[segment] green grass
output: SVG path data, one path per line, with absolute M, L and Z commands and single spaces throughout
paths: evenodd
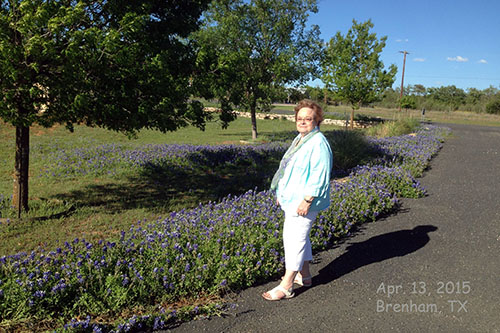
M 6 314 L 15 314 L 2 323 L 2 328 L 12 329 L 29 327 L 43 330 L 62 326 L 76 316 L 80 319 L 89 313 L 94 321 L 117 325 L 134 315 L 162 313 L 161 309 L 184 309 L 192 319 L 195 304 L 202 304 L 189 297 L 200 294 L 215 297 L 226 290 L 237 290 L 268 278 L 280 268 L 279 222 L 281 212 L 267 194 L 256 194 L 257 200 L 226 200 L 219 205 L 204 205 L 198 222 L 193 221 L 192 211 L 178 212 L 179 224 L 172 222 L 160 233 L 150 232 L 155 220 L 160 224 L 170 211 L 197 206 L 198 202 L 217 201 L 228 194 L 238 195 L 251 188 L 268 188 L 269 174 L 275 171 L 282 153 L 271 152 L 262 159 L 230 159 L 231 163 L 216 163 L 225 160 L 217 151 L 215 164 L 196 164 L 191 158 L 187 164 L 158 161 L 153 164 L 135 168 L 126 161 L 117 159 L 119 165 L 106 164 L 105 172 L 97 168 L 91 176 L 78 173 L 61 174 L 61 178 L 44 176 L 44 168 L 53 164 L 48 158 L 61 149 L 90 148 L 107 143 L 120 143 L 119 149 L 153 143 L 173 143 L 176 138 L 152 131 L 144 131 L 137 139 L 130 141 L 115 133 L 79 126 L 74 134 L 65 133 L 61 128 L 33 129 L 32 155 L 30 212 L 21 220 L 2 220 L 0 227 L 0 255 L 33 249 L 40 246 L 52 251 L 56 247 L 77 249 L 68 260 L 72 267 L 80 267 L 74 274 L 62 268 L 56 259 L 52 263 L 57 270 L 52 280 L 55 284 L 46 286 L 36 294 L 21 285 L 28 274 L 36 274 L 26 279 L 26 287 L 42 270 L 31 267 L 15 272 L 9 271 L 1 278 L 8 287 L 3 308 Z M 393 186 L 410 190 L 411 195 L 421 195 L 413 192 L 414 181 L 410 176 L 405 180 L 398 176 L 396 169 L 374 174 L 381 180 L 372 183 L 373 174 L 368 168 L 366 173 L 348 181 L 359 185 L 337 184 L 332 196 L 332 209 L 319 219 L 320 226 L 313 230 L 312 239 L 315 251 L 325 248 L 335 239 L 346 233 L 353 223 L 376 219 L 379 214 L 393 210 L 397 200 L 381 184 L 401 180 Z M 358 131 L 332 131 L 333 126 L 322 126 L 322 130 L 330 140 L 337 161 L 343 159 L 345 168 L 364 163 L 370 152 L 366 138 Z M 232 132 L 209 126 L 206 133 L 187 128 L 175 133 L 187 135 L 192 143 L 232 143 L 249 140 L 249 119 L 240 119 L 230 125 Z M 294 135 L 294 123 L 279 120 L 259 120 L 260 142 L 274 140 L 290 140 Z M 113 151 L 94 148 L 87 155 L 93 158 L 104 152 L 113 158 Z M 98 239 L 116 240 L 120 245 L 93 246 Z M 5 170 L 12 164 L 13 150 L 8 154 L 2 151 Z M 118 241 L 121 231 L 133 224 L 135 228 L 127 233 L 127 240 Z M 0 140 L 11 136 L 13 129 L 3 125 Z M 62 285 L 57 280 L 61 273 L 72 277 L 70 283 Z M 0 212 L 13 215 L 4 205 L 9 201 L 0 197 Z M 7 174 L 1 181 L 6 190 L 10 186 Z M 39 257 L 56 255 L 66 250 L 59 249 Z M 158 242 L 149 247 L 151 235 L 158 236 Z M 50 270 L 49 263 L 53 258 L 46 258 L 44 266 Z M 344 211 L 334 209 L 346 203 Z M 90 259 L 80 261 L 82 253 Z M 73 170 L 62 165 L 59 170 Z M 206 306 L 216 306 L 216 300 Z M 50 318 L 45 323 L 38 318 Z M 45 296 L 58 290 L 56 295 Z M 201 312 L 207 313 L 203 304 Z M 48 169 L 59 173 L 57 168 Z
M 130 225 L 142 219 L 154 219 L 168 212 L 196 206 L 201 202 L 216 201 L 228 194 L 240 194 L 251 188 L 263 189 L 268 186 L 261 172 L 271 172 L 277 168 L 278 159 L 271 160 L 265 165 L 234 165 L 205 170 L 186 171 L 182 176 L 167 169 L 156 175 L 143 175 L 138 171 L 125 170 L 116 175 L 85 176 L 62 178 L 49 178 L 41 177 L 46 155 L 60 149 L 73 149 L 79 147 L 92 147 L 107 143 L 116 143 L 131 147 L 147 144 L 177 143 L 200 144 L 233 144 L 252 143 L 250 118 L 240 118 L 233 122 L 224 131 L 216 121 L 208 123 L 204 132 L 190 126 L 167 134 L 151 130 L 142 130 L 136 139 L 128 139 L 124 134 L 77 125 L 73 134 L 60 125 L 49 129 L 34 126 L 31 131 L 30 178 L 30 206 L 32 210 L 20 221 L 11 217 L 16 215 L 4 207 L 0 222 L 0 255 L 32 250 L 39 246 L 51 248 L 66 240 L 78 237 L 91 241 L 116 238 L 120 231 L 128 229 Z M 12 188 L 15 130 L 11 126 L 1 123 L 0 130 L 0 194 L 5 195 L 4 204 L 9 205 Z M 346 169 L 353 163 L 362 162 L 370 152 L 363 147 L 363 140 L 356 134 L 344 136 L 339 133 L 330 135 L 338 143 L 337 162 L 342 154 Z M 500 116 L 476 114 L 458 111 L 450 113 L 427 111 L 426 118 L 432 121 L 487 125 L 500 125 Z M 282 120 L 258 120 L 259 138 L 256 143 L 280 140 L 288 141 L 294 136 L 295 126 L 293 122 Z M 362 109 L 356 113 L 364 115 L 399 118 L 398 110 L 376 109 Z M 328 111 L 342 112 L 349 111 L 349 107 L 331 107 Z M 419 113 L 415 111 L 404 112 L 409 118 L 420 119 Z M 322 125 L 322 129 L 325 133 L 338 127 Z M 400 135 L 400 131 L 393 130 L 380 135 Z M 160 186 L 150 187 L 152 176 L 155 180 Z
M 483 113 L 479 113 L 463 110 L 448 112 L 440 111 L 426 110 L 425 121 L 439 123 L 462 124 L 489 126 L 500 126 L 500 115 L 496 115 Z M 404 110 L 400 111 L 396 109 L 390 109 L 375 107 L 363 107 L 355 111 L 355 116 L 378 117 L 386 119 L 396 120 L 402 118 L 412 118 L 417 120 L 421 120 L 421 110 Z M 339 115 L 343 115 L 344 113 L 349 117 L 352 107 L 345 105 L 339 106 L 328 106 L 328 109 L 324 112 L 333 112 Z M 275 109 L 293 111 L 294 105 L 279 104 L 275 106 Z
M 480 125 L 481 126 L 500 126 L 500 116 L 498 115 L 483 114 L 467 111 L 457 111 L 449 112 L 426 110 L 425 118 L 423 119 L 427 122 L 450 124 Z M 422 119 L 420 110 L 402 110 L 401 112 L 396 109 L 372 108 L 362 108 L 355 113 L 357 114 L 375 117 L 382 117 L 380 118 L 395 120 L 407 118 L 414 119 L 418 121 Z M 328 111 L 342 110 L 344 107 L 329 107 Z
M 4 207 L 4 215 L 0 220 L 0 256 L 34 249 L 40 246 L 50 249 L 69 239 L 84 238 L 90 241 L 117 238 L 121 230 L 127 230 L 133 224 L 142 219 L 154 219 L 169 212 L 197 206 L 201 202 L 216 201 L 230 194 L 239 194 L 256 187 L 262 189 L 270 186 L 261 174 L 277 169 L 279 159 L 270 159 L 266 165 L 249 165 L 243 164 L 219 167 L 208 170 L 186 170 L 180 173 L 166 168 L 156 173 L 148 175 L 138 170 L 122 170 L 116 175 L 83 176 L 59 178 L 42 178 L 45 156 L 59 149 L 68 149 L 92 147 L 107 143 L 117 143 L 132 147 L 148 144 L 178 143 L 199 144 L 239 144 L 243 141 L 252 143 L 250 119 L 241 118 L 231 123 L 225 131 L 215 122 L 208 123 L 205 131 L 190 127 L 169 133 L 147 130 L 141 131 L 136 139 L 129 140 L 125 135 L 101 129 L 77 126 L 72 134 L 60 125 L 49 129 L 37 127 L 32 128 L 31 135 L 29 204 L 31 209 L 21 220 L 16 220 L 14 212 Z M 0 153 L 0 193 L 5 196 L 4 203 L 9 206 L 12 187 L 15 129 L 5 124 L 0 124 L 0 143 L 4 148 Z M 293 122 L 281 120 L 258 120 L 259 142 L 267 142 L 273 140 L 289 140 L 294 134 L 295 126 Z M 335 126 L 324 126 L 323 130 L 333 130 Z
M 420 122 L 414 118 L 405 118 L 395 121 L 387 121 L 376 125 L 367 129 L 366 134 L 373 136 L 379 137 L 398 136 L 414 132 L 420 124 Z

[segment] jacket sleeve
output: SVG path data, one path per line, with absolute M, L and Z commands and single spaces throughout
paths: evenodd
M 330 180 L 332 164 L 332 156 L 330 148 L 326 142 L 322 141 L 312 149 L 309 161 L 309 170 L 307 179 L 304 190 L 304 195 L 317 197 L 322 196 L 327 189 Z

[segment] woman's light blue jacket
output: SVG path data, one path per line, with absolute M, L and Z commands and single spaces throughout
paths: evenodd
M 320 131 L 309 140 L 296 152 L 287 165 L 283 176 L 279 182 L 276 191 L 277 198 L 283 210 L 295 212 L 302 200 L 307 196 L 311 196 L 315 197 L 309 210 L 317 211 L 326 209 L 330 204 L 330 179 L 333 160 L 331 148 L 327 140 Z

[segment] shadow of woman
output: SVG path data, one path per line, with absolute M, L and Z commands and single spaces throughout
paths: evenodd
M 439 229 L 432 225 L 421 225 L 409 230 L 402 230 L 384 234 L 373 237 L 365 241 L 351 244 L 347 247 L 346 252 L 320 270 L 318 275 L 313 278 L 313 285 L 326 284 L 347 274 L 361 267 L 374 263 L 383 261 L 391 258 L 404 256 L 408 254 L 416 251 L 425 246 L 430 240 L 428 233 Z

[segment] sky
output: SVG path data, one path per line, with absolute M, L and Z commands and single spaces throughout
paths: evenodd
M 309 17 L 309 23 L 320 26 L 322 40 L 328 42 L 339 30 L 344 36 L 351 27 L 353 18 L 360 23 L 371 19 L 374 26 L 370 31 L 376 33 L 377 37 L 387 36 L 386 46 L 380 55 L 386 68 L 391 64 L 398 66 L 398 73 L 392 88 L 397 88 L 401 86 L 403 62 L 403 51 L 407 51 L 404 78 L 404 86 L 420 84 L 428 88 L 454 85 L 462 89 L 474 88 L 482 90 L 492 86 L 500 89 L 500 0 L 411 0 L 318 0 L 319 10 L 317 14 L 312 13 Z M 321 81 L 317 80 L 308 83 L 313 86 L 322 86 Z

